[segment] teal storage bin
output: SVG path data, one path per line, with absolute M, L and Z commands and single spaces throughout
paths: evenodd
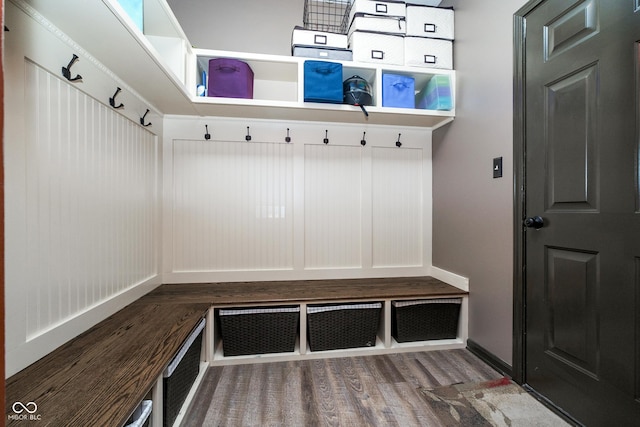
M 304 62 L 304 102 L 311 102 L 334 103 L 343 103 L 343 83 L 342 64 L 338 63 L 325 61 L 308 60 Z
M 382 77 L 382 106 L 385 107 L 408 108 L 415 108 L 415 79 L 409 76 L 385 73 Z
M 435 110 L 450 110 L 453 108 L 450 79 L 448 75 L 436 75 L 431 78 L 427 84 L 416 97 L 416 108 L 420 109 Z

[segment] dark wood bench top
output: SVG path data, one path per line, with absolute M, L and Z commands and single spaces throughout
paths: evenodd
M 193 329 L 209 308 L 208 304 L 149 304 L 139 301 L 126 307 L 7 380 L 6 387 L 6 414 L 13 414 L 11 407 L 14 402 L 36 402 L 39 419 L 37 426 L 118 426 L 124 424 L 137 404 L 142 400 Z M 7 420 L 7 425 L 36 425 L 18 421 Z
M 6 385 L 6 414 L 12 414 L 11 406 L 15 402 L 33 402 L 37 403 L 38 426 L 119 426 L 125 422 L 135 407 L 146 395 L 191 331 L 211 306 L 369 299 L 409 299 L 413 298 L 466 295 L 466 292 L 431 277 L 400 278 L 211 283 L 191 284 L 164 284 L 8 379 Z M 23 421 L 7 420 L 7 425 L 25 425 Z
M 206 302 L 212 305 L 265 304 L 272 303 L 285 303 L 342 300 L 373 299 L 387 299 L 392 298 L 405 299 L 429 297 L 465 295 L 469 293 L 432 277 L 424 276 L 419 277 L 356 279 L 247 282 L 184 284 L 164 284 L 142 298 L 147 301 L 158 303 L 165 301 L 190 303 L 195 302 Z

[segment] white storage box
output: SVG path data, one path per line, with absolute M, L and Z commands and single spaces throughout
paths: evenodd
M 355 31 L 368 31 L 393 34 L 400 34 L 404 35 L 406 32 L 406 20 L 402 17 L 389 17 L 357 14 L 354 17 L 349 28 L 349 34 Z
M 353 54 L 353 61 L 358 62 L 377 63 L 397 65 L 404 65 L 404 37 L 400 35 L 385 34 L 360 31 L 354 31 L 349 38 L 349 44 Z
M 441 2 L 441 0 L 410 0 L 411 5 L 412 4 L 428 6 L 439 6 Z
M 292 48 L 295 46 L 308 46 L 328 48 L 346 49 L 348 46 L 348 36 L 344 34 L 317 31 L 313 30 L 307 30 L 296 25 L 292 33 Z
M 410 36 L 416 36 L 454 40 L 454 10 L 450 8 L 443 8 L 431 7 L 407 4 L 406 15 L 406 34 Z
M 411 66 L 446 69 L 453 69 L 453 42 L 449 40 L 435 39 L 420 37 L 410 37 L 404 37 L 404 65 Z
M 406 5 L 404 1 L 400 1 L 388 0 L 384 1 L 362 0 L 354 0 L 350 11 L 349 22 L 352 22 L 355 15 L 358 14 L 377 15 L 381 16 L 406 17 Z
M 321 59 L 327 59 L 345 61 L 352 61 L 353 57 L 351 50 L 345 49 L 324 48 L 320 48 L 305 46 L 293 46 L 292 55 L 298 57 L 303 57 Z

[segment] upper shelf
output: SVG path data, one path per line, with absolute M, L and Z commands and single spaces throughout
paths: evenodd
M 448 74 L 451 78 L 452 91 L 455 91 L 455 72 L 451 70 L 440 70 L 343 62 L 345 78 L 358 73 L 372 83 L 376 105 L 367 108 L 370 117 L 365 117 L 360 108 L 351 105 L 312 103 L 302 101 L 303 63 L 310 58 L 228 52 L 192 48 L 179 23 L 165 0 L 144 0 L 144 25 L 141 31 L 116 0 L 89 1 L 83 0 L 23 0 L 50 21 L 122 79 L 163 114 L 244 117 L 256 118 L 402 125 L 436 128 L 453 120 L 456 110 L 442 111 L 381 107 L 381 73 L 391 72 L 414 76 L 417 90 L 434 74 Z M 206 67 L 209 59 L 215 57 L 232 57 L 248 62 L 254 72 L 254 99 L 196 97 L 198 73 Z

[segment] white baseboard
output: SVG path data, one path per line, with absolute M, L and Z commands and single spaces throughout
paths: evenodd
M 458 288 L 464 291 L 469 292 L 469 278 L 455 274 L 437 267 L 433 266 L 431 269 L 431 276 L 442 281 Z

